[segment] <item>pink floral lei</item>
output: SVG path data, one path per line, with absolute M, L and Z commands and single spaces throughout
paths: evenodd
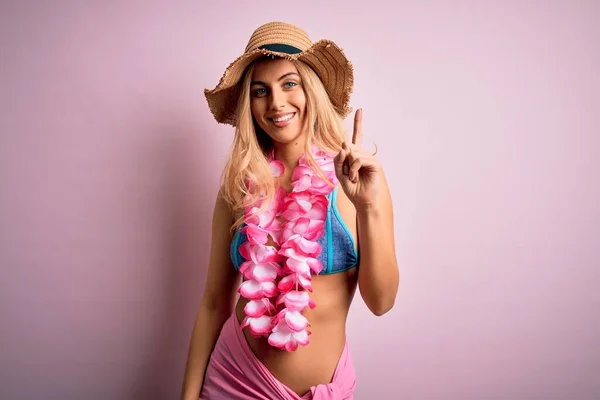
M 240 253 L 246 261 L 239 268 L 245 279 L 238 290 L 241 296 L 249 300 L 244 309 L 245 317 L 242 323 L 242 328 L 248 327 L 254 337 L 267 337 L 270 345 L 289 351 L 295 351 L 299 345 L 306 346 L 309 342 L 308 321 L 302 312 L 308 307 L 313 309 L 316 305 L 307 292 L 312 292 L 311 273 L 318 274 L 324 268 L 318 257 L 322 248 L 317 241 L 323 235 L 329 201 L 326 197 L 333 189 L 314 172 L 304 154 L 292 174 L 292 192 L 288 194 L 283 187 L 279 186 L 273 200 L 266 211 L 259 213 L 260 203 L 248 204 L 245 210 L 246 225 L 242 230 L 249 238 L 240 248 Z M 333 156 L 313 146 L 313 156 L 327 177 L 335 186 L 338 182 L 334 171 Z M 286 169 L 281 161 L 275 160 L 271 152 L 270 163 L 274 178 L 280 177 Z M 280 249 L 267 245 L 269 234 Z

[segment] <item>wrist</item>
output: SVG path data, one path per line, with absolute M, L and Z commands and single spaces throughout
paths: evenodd
M 381 214 L 381 208 L 375 203 L 364 203 L 355 205 L 357 216 L 360 220 L 371 218 L 378 218 Z

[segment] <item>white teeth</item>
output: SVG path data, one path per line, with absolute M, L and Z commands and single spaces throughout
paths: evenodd
M 273 118 L 273 121 L 276 122 L 282 122 L 290 120 L 294 115 L 293 113 L 279 118 Z

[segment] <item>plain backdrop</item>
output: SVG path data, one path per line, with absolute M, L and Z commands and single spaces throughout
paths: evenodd
M 0 14 L 0 399 L 176 399 L 179 395 L 191 328 L 205 282 L 212 208 L 233 133 L 230 127 L 216 123 L 209 111 L 202 90 L 214 87 L 228 64 L 241 55 L 253 30 L 267 21 L 281 20 L 302 26 L 314 40 L 331 38 L 342 47 L 356 68 L 352 107 L 364 109 L 365 148 L 373 150 L 375 141 L 393 193 L 396 242 L 401 281 L 395 308 L 383 317 L 372 316 L 357 293 L 348 322 L 348 336 L 357 368 L 356 400 L 421 399 L 583 400 L 600 398 L 600 79 L 600 3 L 596 1 L 250 1 L 41 1 L 2 1 Z

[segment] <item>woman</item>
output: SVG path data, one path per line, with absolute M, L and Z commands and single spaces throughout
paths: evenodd
M 205 91 L 209 106 L 218 122 L 231 124 L 236 128 L 232 150 L 223 174 L 223 183 L 215 204 L 212 227 L 212 241 L 207 282 L 192 334 L 182 394 L 183 399 L 338 399 L 352 399 L 355 386 L 355 373 L 345 334 L 346 319 L 357 285 L 366 304 L 375 315 L 382 315 L 393 307 L 399 280 L 398 268 L 395 254 L 391 197 L 382 168 L 373 155 L 362 149 L 362 110 L 356 111 L 352 143 L 346 140 L 342 120 L 350 111 L 348 105 L 353 82 L 352 66 L 338 46 L 326 39 L 313 43 L 301 28 L 281 22 L 271 22 L 257 28 L 251 37 L 244 54 L 230 65 L 215 89 Z

